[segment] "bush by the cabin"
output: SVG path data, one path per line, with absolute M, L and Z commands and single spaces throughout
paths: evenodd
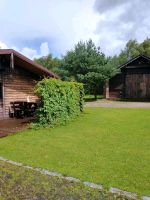
M 36 93 L 39 97 L 41 99 L 39 107 L 37 110 L 37 121 L 39 125 L 44 126 L 50 126 L 52 127 L 56 125 L 65 124 L 68 120 L 72 119 L 80 114 L 83 110 L 83 97 L 84 95 L 83 84 L 74 82 L 66 82 L 50 78 L 48 79 L 44 79 L 37 84 L 35 90 Z

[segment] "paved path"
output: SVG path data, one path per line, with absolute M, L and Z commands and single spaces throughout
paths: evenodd
M 88 102 L 87 102 L 85 106 L 88 107 L 101 107 L 116 108 L 141 108 L 150 109 L 150 102 L 132 102 L 118 101 L 102 100 L 96 100 L 98 101 Z

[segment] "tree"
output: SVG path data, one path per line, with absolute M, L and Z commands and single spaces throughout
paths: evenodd
M 147 56 L 150 56 L 150 39 L 149 38 L 145 39 L 142 43 L 138 43 L 137 40 L 129 40 L 126 44 L 125 48 L 122 50 L 121 51 L 121 52 L 118 57 L 118 61 L 120 65 L 133 58 L 139 55 L 139 54 L 143 54 Z
M 100 47 L 97 48 L 94 43 L 90 40 L 85 42 L 80 41 L 77 45 L 76 44 L 73 50 L 67 52 L 65 56 L 62 59 L 60 70 L 65 71 L 65 75 L 61 78 L 64 79 L 68 78 L 73 81 L 76 81 L 84 83 L 85 87 L 85 91 L 95 95 L 95 99 L 97 96 L 98 93 L 99 95 L 101 88 L 102 88 L 105 81 L 113 76 L 117 71 L 117 70 L 116 66 L 112 65 L 111 64 L 111 58 L 107 59 L 104 54 L 100 51 Z
M 150 56 L 150 39 L 148 38 L 145 40 L 139 45 L 141 50 L 141 53 L 147 56 Z
M 121 51 L 121 52 L 118 58 L 119 59 L 119 63 L 122 64 L 134 57 L 135 57 L 141 53 L 139 44 L 138 44 L 137 40 L 129 40 L 126 45 L 124 49 L 122 50 Z
M 42 57 L 34 60 L 34 61 L 50 70 L 54 71 L 55 72 L 60 65 L 60 60 L 58 58 L 54 58 L 50 53 L 49 55 L 45 56 Z

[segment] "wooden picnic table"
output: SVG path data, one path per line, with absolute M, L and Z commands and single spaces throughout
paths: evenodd
M 29 117 L 33 116 L 37 107 L 37 103 L 33 102 L 21 101 L 13 101 L 15 102 L 10 102 L 10 107 L 9 111 L 10 117 L 16 117 L 18 118 Z

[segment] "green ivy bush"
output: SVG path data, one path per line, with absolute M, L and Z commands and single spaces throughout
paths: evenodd
M 64 124 L 69 120 L 72 119 L 80 114 L 83 110 L 84 99 L 83 101 L 84 93 L 83 84 L 74 82 L 66 82 L 59 80 L 50 78 L 48 79 L 42 79 L 44 80 L 38 82 L 35 88 L 35 93 L 39 96 L 40 100 L 40 104 L 37 110 L 37 124 L 41 126 L 48 126 L 53 127 L 57 125 Z

